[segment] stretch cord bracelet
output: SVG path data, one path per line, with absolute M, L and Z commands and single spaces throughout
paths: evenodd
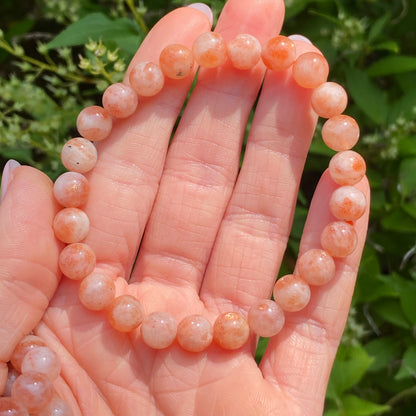
M 90 106 L 81 111 L 77 119 L 77 129 L 82 137 L 72 138 L 63 146 L 61 160 L 68 171 L 56 179 L 54 186 L 54 197 L 64 208 L 57 213 L 53 225 L 56 237 L 67 245 L 59 255 L 59 267 L 67 278 L 80 281 L 79 298 L 84 307 L 93 311 L 103 311 L 114 328 L 122 333 L 139 329 L 143 343 L 154 349 L 164 349 L 176 340 L 183 349 L 190 352 L 201 352 L 213 342 L 227 350 L 239 350 L 247 341 L 251 331 L 260 337 L 272 337 L 280 332 L 285 323 L 285 313 L 299 311 L 306 307 L 311 297 L 310 286 L 324 285 L 334 277 L 336 270 L 334 258 L 346 257 L 355 250 L 358 238 L 353 223 L 365 213 L 367 202 L 364 193 L 354 186 L 365 176 L 366 166 L 363 157 L 351 149 L 359 140 L 359 126 L 352 117 L 342 114 L 347 106 L 347 94 L 340 84 L 327 81 L 330 66 L 320 53 L 308 52 L 296 57 L 295 43 L 285 36 L 272 37 L 263 47 L 253 35 L 243 34 L 226 43 L 219 33 L 207 32 L 196 38 L 191 51 L 185 45 L 173 44 L 165 47 L 160 54 L 159 63 L 143 62 L 133 66 L 129 76 L 129 85 L 117 83 L 108 87 L 102 98 L 103 106 Z M 236 312 L 227 312 L 219 315 L 213 325 L 203 315 L 191 315 L 178 322 L 166 311 L 157 311 L 146 315 L 139 300 L 129 295 L 116 296 L 114 278 L 102 272 L 95 271 L 96 257 L 93 249 L 83 241 L 89 233 L 89 218 L 81 208 L 88 200 L 89 182 L 83 174 L 92 170 L 97 160 L 97 152 L 93 142 L 103 140 L 108 137 L 112 129 L 113 118 L 123 119 L 133 114 L 138 106 L 139 96 L 152 97 L 162 90 L 165 78 L 182 79 L 190 75 L 196 62 L 201 67 L 214 68 L 224 63 L 228 59 L 236 69 L 249 70 L 261 60 L 272 72 L 291 69 L 293 78 L 301 87 L 312 89 L 311 105 L 316 114 L 327 119 L 322 128 L 322 138 L 328 147 L 338 152 L 329 161 L 329 174 L 338 187 L 332 194 L 329 201 L 329 210 L 337 220 L 326 225 L 322 231 L 320 241 L 321 247 L 308 250 L 298 259 L 294 273 L 278 279 L 273 290 L 273 300 L 263 299 L 252 305 L 246 317 Z M 8 383 L 15 385 L 24 374 L 24 369 L 11 360 Z M 18 394 L 19 387 L 6 388 L 6 393 L 27 408 L 31 407 Z M 54 394 L 48 393 L 47 406 L 69 407 Z M 72 415 L 71 410 L 65 409 L 60 415 Z M 37 369 L 35 375 L 43 372 Z M 43 415 L 56 413 L 37 413 Z

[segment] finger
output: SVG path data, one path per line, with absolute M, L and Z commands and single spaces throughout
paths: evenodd
M 331 282 L 323 286 L 311 286 L 311 301 L 305 309 L 297 313 L 287 313 L 285 325 L 282 331 L 270 340 L 261 364 L 264 377 L 289 394 L 303 409 L 302 414 L 321 415 L 328 380 L 332 365 L 346 321 L 367 231 L 370 198 L 368 182 L 365 177 L 356 187 L 363 191 L 367 198 L 367 210 L 363 217 L 356 221 L 354 225 L 358 236 L 358 245 L 354 252 L 346 258 L 336 259 L 336 276 Z M 299 255 L 312 248 L 320 248 L 320 236 L 324 226 L 335 219 L 329 211 L 329 199 L 336 186 L 329 176 L 328 172 L 325 172 L 315 192 L 303 233 Z
M 91 186 L 89 201 L 85 209 L 91 221 L 91 230 L 86 241 L 95 249 L 97 257 L 97 267 L 107 267 L 110 273 L 128 278 L 147 219 L 151 210 L 158 186 L 171 133 L 192 81 L 192 75 L 182 80 L 166 80 L 164 88 L 158 95 L 148 98 L 141 98 L 136 112 L 128 118 L 115 121 L 110 138 L 98 143 L 98 163 L 89 177 Z M 193 8 L 184 7 L 173 11 L 158 22 L 146 38 L 132 61 L 129 69 L 138 62 L 151 61 L 158 63 L 161 50 L 167 45 L 173 43 L 180 43 L 190 47 L 197 35 L 209 29 L 211 23 L 205 14 Z
M 234 186 L 239 165 L 241 146 L 247 120 L 263 79 L 264 67 L 260 64 L 250 71 L 239 71 L 226 64 L 218 69 L 200 70 L 197 84 L 186 109 L 169 152 L 158 196 L 141 250 L 138 261 L 136 279 L 154 281 L 181 287 L 186 286 L 197 292 L 222 218 Z M 215 30 L 228 41 L 240 33 L 248 33 L 257 37 L 261 43 L 281 28 L 284 10 L 283 2 L 272 0 L 229 0 L 225 6 Z
M 317 118 L 310 105 L 311 90 L 300 87 L 293 79 L 291 68 L 281 72 L 267 72 L 249 135 L 242 168 L 234 191 L 220 228 L 201 291 L 201 297 L 207 306 L 217 311 L 230 308 L 230 303 L 246 310 L 259 298 L 269 298 L 286 246 L 292 223 L 302 171 L 316 124 Z M 306 42 L 296 41 L 296 51 L 297 55 L 310 51 L 318 51 L 314 46 Z
M 38 170 L 25 166 L 16 168 L 13 172 L 13 178 L 8 186 L 6 194 L 0 205 L 0 356 L 0 362 L 7 362 L 14 348 L 24 335 L 28 334 L 40 320 L 48 304 L 56 289 L 59 280 L 58 259 L 60 246 L 56 241 L 52 227 L 52 222 L 58 208 L 52 196 L 52 184 L 49 178 Z

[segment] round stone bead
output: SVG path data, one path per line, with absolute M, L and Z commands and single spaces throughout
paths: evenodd
M 245 70 L 253 68 L 257 64 L 260 59 L 261 55 L 261 46 L 259 41 L 253 36 L 249 34 L 239 34 L 227 44 L 227 50 L 228 56 L 234 67 L 238 69 Z
M 355 250 L 358 240 L 356 232 L 353 226 L 346 222 L 342 221 L 336 221 L 328 224 L 321 233 L 321 244 L 324 250 L 328 252 L 333 257 L 345 257 L 352 253 Z
M 252 305 L 248 313 L 248 321 L 250 329 L 258 335 L 262 337 L 271 337 L 279 333 L 284 326 L 285 320 L 284 312 L 277 303 L 271 300 L 261 300 Z
M 320 117 L 329 118 L 339 115 L 346 109 L 348 101 L 348 97 L 344 88 L 340 85 L 334 82 L 325 82 L 316 88 L 313 92 L 311 98 L 311 104 L 313 109 Z
M 191 74 L 194 64 L 194 58 L 192 53 L 190 49 L 183 45 L 179 44 L 172 44 L 165 47 L 162 51 L 159 58 L 159 64 L 162 71 L 165 76 L 172 79 L 182 79 L 187 77 Z
M 323 140 L 328 147 L 336 151 L 342 151 L 351 149 L 358 141 L 360 133 L 359 127 L 355 119 L 347 115 L 338 115 L 327 120 L 322 127 L 322 136 Z
M 13 384 L 16 379 L 20 374 L 16 369 L 10 366 L 9 365 L 8 371 L 7 378 L 3 393 L 3 396 L 8 397 L 12 396 L 11 395 L 11 388 Z M 3 414 L 0 411 L 0 416 Z
M 177 333 L 177 340 L 183 349 L 190 352 L 200 352 L 207 348 L 211 344 L 213 337 L 213 331 L 211 323 L 202 315 L 191 315 L 186 317 L 178 324 Z
M 79 287 L 79 298 L 84 307 L 90 310 L 99 311 L 107 308 L 111 305 L 115 298 L 115 283 L 111 277 L 103 273 L 93 272 L 83 279 Z M 131 309 L 137 308 L 139 311 L 141 306 L 137 306 L 136 302 L 132 302 Z M 129 306 L 124 306 L 125 310 L 129 308 Z M 120 311 L 122 311 L 122 306 L 119 306 Z
M 228 350 L 235 350 L 241 348 L 247 341 L 249 337 L 249 326 L 247 320 L 240 314 L 236 312 L 227 312 L 218 316 L 214 324 L 213 331 L 213 338 L 217 345 Z
M 339 220 L 354 221 L 360 218 L 364 214 L 367 203 L 364 193 L 360 190 L 352 186 L 341 186 L 332 193 L 329 203 L 329 207 L 332 214 Z
M 292 274 L 283 276 L 277 280 L 273 290 L 273 294 L 275 301 L 284 311 L 293 312 L 299 311 L 306 307 L 309 302 L 311 294 L 309 285 L 302 279 L 299 276 L 291 275 Z
M 135 298 L 129 295 L 122 295 L 115 298 L 111 304 L 108 311 L 108 316 L 110 324 L 117 330 L 121 332 L 129 332 L 137 328 L 143 322 L 144 312 L 141 303 Z
M 175 320 L 169 313 L 162 311 L 156 311 L 146 316 L 143 320 L 141 327 L 141 336 L 144 343 L 148 346 L 154 349 L 164 349 L 171 345 L 175 339 L 177 332 L 177 325 Z
M 59 266 L 62 273 L 67 277 L 74 280 L 80 280 L 84 278 L 92 272 L 96 264 L 96 255 L 90 246 L 84 243 L 74 243 L 66 246 L 61 252 L 59 256 Z
M 57 213 L 53 222 L 53 228 L 56 236 L 59 240 L 68 244 L 82 241 L 87 235 L 89 231 L 89 220 L 87 214 L 83 211 L 77 208 L 64 208 Z
M 164 85 L 164 76 L 161 68 L 157 65 L 151 62 L 142 62 L 134 66 L 131 71 L 129 75 L 129 80 L 130 84 L 133 89 L 138 95 L 147 97 L 156 95 L 161 91 Z
M 54 396 L 49 404 L 36 415 L 39 416 L 73 416 L 73 412 L 69 406 L 65 401 L 60 398 L 56 396 Z
M 137 107 L 138 103 L 138 96 L 136 92 L 129 86 L 122 83 L 116 83 L 109 86 L 105 91 L 102 98 L 102 101 L 104 109 L 107 110 L 110 115 L 116 118 L 124 118 L 128 117 L 134 113 Z
M 353 185 L 359 182 L 364 176 L 366 172 L 366 164 L 364 158 L 357 152 L 351 150 L 347 150 L 336 153 L 331 159 L 329 165 L 329 173 L 333 181 L 339 185 Z
M 37 347 L 32 349 L 24 356 L 21 367 L 22 374 L 29 372 L 35 372 L 45 374 L 52 381 L 56 379 L 59 375 L 61 371 L 61 364 L 59 359 L 55 352 L 53 352 L 49 347 L 43 346 L 45 347 Z
M 84 205 L 87 201 L 90 188 L 89 183 L 85 176 L 77 172 L 65 172 L 56 179 L 53 189 L 54 195 L 57 202 L 65 207 L 78 207 Z
M 336 266 L 333 259 L 325 250 L 319 249 L 311 249 L 307 251 L 298 259 L 296 267 L 296 273 L 305 281 L 309 284 L 319 286 L 328 283 L 335 275 Z
M 20 403 L 31 413 L 36 413 L 43 409 L 50 401 L 53 395 L 53 388 L 52 383 L 48 377 L 44 374 L 35 372 L 28 372 L 20 375 L 16 380 L 12 387 L 12 399 Z
M 217 67 L 221 65 L 225 62 L 227 55 L 227 47 L 225 41 L 219 33 L 211 32 L 207 32 L 198 36 L 194 42 L 192 49 L 193 54 L 195 60 L 200 66 L 208 68 L 213 68 Z
M 93 141 L 100 141 L 108 137 L 111 131 L 112 127 L 112 119 L 110 115 L 107 110 L 102 107 L 98 106 L 89 106 L 82 110 L 79 114 L 77 118 L 77 128 L 81 136 L 88 140 Z
M 46 346 L 45 342 L 39 337 L 34 335 L 28 335 L 22 339 L 17 345 L 12 354 L 10 360 L 13 366 L 17 371 L 21 371 L 21 366 L 24 356 L 31 350 L 37 347 Z
M 29 416 L 28 412 L 23 405 L 9 397 L 0 397 L 0 416 Z
M 63 147 L 61 153 L 61 159 L 64 166 L 70 171 L 81 173 L 85 173 L 93 169 L 97 161 L 97 151 L 93 143 L 83 138 L 74 138 L 66 142 Z
M 305 88 L 315 88 L 322 84 L 326 81 L 329 74 L 329 66 L 326 60 L 321 54 L 314 52 L 308 52 L 299 56 L 294 63 L 292 68 L 294 80 L 301 86 Z
M 294 62 L 296 58 L 296 51 L 295 44 L 288 38 L 282 35 L 278 35 L 268 40 L 267 43 L 263 46 L 261 56 L 264 63 L 269 69 L 276 71 L 282 71 L 290 67 Z

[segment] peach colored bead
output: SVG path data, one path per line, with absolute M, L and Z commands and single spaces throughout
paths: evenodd
M 88 140 L 93 141 L 100 141 L 108 137 L 111 131 L 112 127 L 112 119 L 110 115 L 107 110 L 102 107 L 98 106 L 89 106 L 82 110 L 79 114 L 77 118 L 77 128 L 81 136 Z
M 304 280 L 297 276 L 291 274 L 283 276 L 277 280 L 273 290 L 273 294 L 275 301 L 284 311 L 295 312 L 302 310 L 309 302 L 311 294 L 309 285 Z
M 137 328 L 143 322 L 144 312 L 141 303 L 135 298 L 129 295 L 122 295 L 115 298 L 109 308 L 108 315 L 110 324 L 117 330 L 121 332 L 129 332 Z
M 61 153 L 61 159 L 63 164 L 68 170 L 80 173 L 85 173 L 91 170 L 95 165 L 97 161 L 97 151 L 93 143 L 83 138 L 74 138 L 66 142 L 63 147 Z
M 292 69 L 293 73 L 293 77 L 299 85 L 305 88 L 315 88 L 322 84 L 326 81 L 329 74 L 329 66 L 327 61 L 322 55 L 315 52 L 308 52 L 299 56 L 294 63 Z
M 213 337 L 213 331 L 211 323 L 202 315 L 191 315 L 186 317 L 178 324 L 177 333 L 177 340 L 178 342 L 184 350 L 192 352 L 200 352 L 207 348 L 211 344 Z
M 349 150 L 339 152 L 332 157 L 329 164 L 329 173 L 333 181 L 339 185 L 353 185 L 359 182 L 364 176 L 366 172 L 366 164 L 364 158 L 357 152 Z
M 49 404 L 36 415 L 37 416 L 73 416 L 73 412 L 69 406 L 65 401 L 60 398 L 56 396 L 54 396 Z
M 342 151 L 351 149 L 358 141 L 360 133 L 359 127 L 355 119 L 347 115 L 338 115 L 327 120 L 322 127 L 322 136 L 323 140 L 328 147 L 336 151 Z
M 80 280 L 84 278 L 92 272 L 96 264 L 96 257 L 95 253 L 90 246 L 84 243 L 74 243 L 66 246 L 61 252 L 59 256 L 59 266 L 62 273 L 67 277 L 74 280 Z
M 32 349 L 41 346 L 46 346 L 45 342 L 39 337 L 34 335 L 28 335 L 22 339 L 17 345 L 12 354 L 10 359 L 11 363 L 16 370 L 19 371 L 21 370 L 21 366 L 24 356 Z
M 16 380 L 12 387 L 12 399 L 20 403 L 31 413 L 37 413 L 45 407 L 52 398 L 53 394 L 53 387 L 51 382 L 45 374 L 34 372 L 28 372 L 20 375 Z
M 288 38 L 284 36 L 280 35 L 269 39 L 265 45 L 263 45 L 261 56 L 264 63 L 269 69 L 276 71 L 282 71 L 290 67 L 294 62 L 296 58 L 296 51 L 295 44 Z
M 249 34 L 239 34 L 227 44 L 227 48 L 228 56 L 234 67 L 238 69 L 245 70 L 253 68 L 257 64 L 260 59 L 261 55 L 261 46 L 259 41 L 253 36 Z
M 221 347 L 228 350 L 233 350 L 241 348 L 247 341 L 249 337 L 249 326 L 247 320 L 240 314 L 236 312 L 227 312 L 229 313 L 224 313 L 218 316 L 214 324 L 213 331 L 213 340 Z
M 64 208 L 57 213 L 53 222 L 53 228 L 56 236 L 59 240 L 68 244 L 82 241 L 87 235 L 89 231 L 89 220 L 87 214 L 83 211 L 77 208 Z
M 93 272 L 83 279 L 79 287 L 79 298 L 81 302 L 87 309 L 97 311 L 105 309 L 111 305 L 115 298 L 115 283 L 111 277 L 103 273 Z M 141 306 L 137 306 L 136 302 L 132 302 L 133 306 L 131 306 L 132 311 L 135 308 L 139 310 Z
M 341 186 L 332 193 L 329 203 L 329 207 L 332 214 L 339 220 L 354 221 L 360 218 L 364 214 L 367 203 L 364 193 L 360 190 L 352 186 Z
M 87 201 L 90 188 L 89 183 L 85 176 L 77 172 L 65 172 L 56 179 L 53 189 L 54 195 L 57 202 L 65 207 L 78 207 L 84 205 Z
M 195 60 L 200 66 L 208 68 L 213 68 L 217 67 L 221 65 L 225 62 L 227 55 L 227 49 L 225 41 L 219 33 L 210 32 L 206 32 L 198 36 L 194 42 L 192 49 L 193 54 Z
M 250 329 L 258 335 L 262 337 L 271 337 L 279 333 L 283 327 L 285 322 L 285 318 L 284 313 L 280 306 L 275 302 L 271 300 L 260 300 L 251 307 L 248 313 L 248 321 Z
M 29 372 L 35 372 L 44 374 L 48 376 L 51 381 L 55 380 L 59 375 L 61 371 L 61 364 L 59 359 L 55 352 L 53 352 L 50 348 L 45 346 L 43 347 L 39 346 L 30 350 L 24 357 L 22 363 L 21 368 L 22 374 Z
M 333 257 L 345 257 L 352 253 L 355 250 L 358 240 L 356 232 L 353 226 L 346 222 L 342 221 L 335 221 L 337 222 L 332 222 L 327 225 L 322 232 L 321 237 L 321 244 L 324 250 L 328 252 Z
M 336 266 L 333 259 L 325 250 L 319 249 L 311 249 L 307 251 L 298 259 L 296 267 L 296 273 L 306 282 L 311 285 L 323 285 L 332 280 L 335 275 Z
M 137 107 L 138 103 L 138 96 L 136 92 L 129 86 L 122 83 L 116 83 L 109 86 L 105 91 L 102 98 L 103 107 L 107 110 L 110 115 L 116 118 L 124 118 L 128 117 L 134 113 Z
M 190 49 L 183 45 L 179 44 L 172 44 L 165 47 L 162 51 L 159 58 L 159 64 L 162 71 L 165 76 L 172 79 L 182 79 L 187 77 L 191 74 L 194 64 L 194 58 L 192 53 Z
M 154 349 L 164 349 L 171 345 L 175 339 L 177 332 L 177 325 L 173 317 L 169 313 L 161 311 L 156 311 L 146 316 L 143 320 L 141 327 L 141 336 L 144 343 Z
M 129 75 L 129 80 L 130 84 L 133 89 L 138 95 L 147 97 L 156 95 L 161 91 L 164 85 L 164 76 L 162 71 L 160 67 L 152 62 L 141 62 L 133 67 Z
M 10 397 L 0 397 L 0 416 L 29 416 L 29 412 L 25 409 L 23 405 L 14 400 Z
M 16 369 L 10 366 L 9 365 L 7 378 L 3 393 L 3 396 L 8 397 L 12 396 L 11 395 L 11 388 L 13 384 L 16 379 L 20 374 Z M 2 415 L 0 411 L 0 416 Z
M 311 98 L 311 104 L 314 111 L 321 117 L 326 118 L 330 118 L 340 114 L 346 109 L 348 101 L 348 97 L 344 88 L 340 85 L 334 82 L 325 82 L 316 88 L 313 92 Z

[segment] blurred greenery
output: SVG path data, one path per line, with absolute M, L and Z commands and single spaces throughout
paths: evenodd
M 301 33 L 313 40 L 326 56 L 331 66 L 331 79 L 345 86 L 351 98 L 347 112 L 358 120 L 361 130 L 361 141 L 355 148 L 366 158 L 372 191 L 370 227 L 350 315 L 329 383 L 325 416 L 393 415 L 398 416 L 413 416 L 416 405 L 416 203 L 416 27 L 416 2 L 411 0 L 286 0 L 287 16 L 283 30 L 284 34 Z M 99 94 L 111 83 L 120 80 L 133 53 L 149 29 L 166 12 L 189 1 L 169 0 L 133 1 L 129 0 L 37 0 L 30 2 L 23 0 L 1 0 L 0 8 L 0 165 L 10 158 L 36 166 L 55 178 L 62 170 L 58 155 L 63 142 L 76 133 L 74 127 L 77 114 L 82 108 L 99 101 Z M 314 187 L 331 154 L 320 139 L 318 126 L 303 177 L 291 239 L 282 270 L 290 270 L 293 266 L 304 220 Z M 213 8 L 215 19 L 223 6 L 224 0 L 204 1 Z M 261 357 L 266 340 L 261 342 L 257 357 Z

